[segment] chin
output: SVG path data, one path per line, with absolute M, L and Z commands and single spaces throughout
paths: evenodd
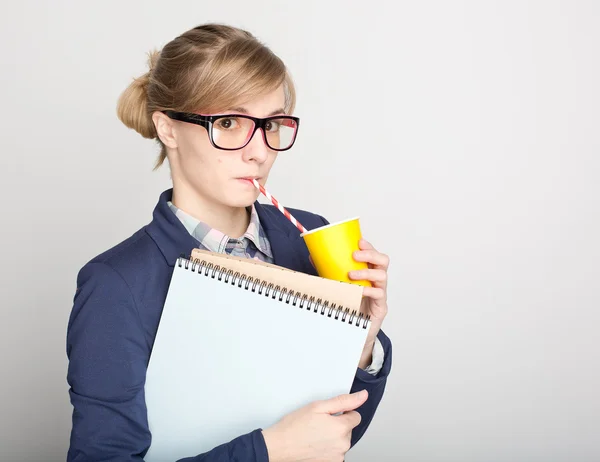
M 226 204 L 231 207 L 241 208 L 245 208 L 251 206 L 256 200 L 258 196 L 255 192 L 251 194 L 240 194 L 234 195 L 227 197 Z

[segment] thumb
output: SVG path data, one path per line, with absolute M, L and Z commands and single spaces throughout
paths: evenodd
M 368 397 L 368 393 L 365 389 L 356 393 L 340 395 L 322 402 L 319 410 L 324 413 L 335 414 L 354 410 L 362 405 Z

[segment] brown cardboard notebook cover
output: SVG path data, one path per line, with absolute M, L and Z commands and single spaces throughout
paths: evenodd
M 237 257 L 194 248 L 191 260 L 204 261 L 241 274 L 285 288 L 289 291 L 299 292 L 310 297 L 315 297 L 315 300 L 321 299 L 330 303 L 334 303 L 339 307 L 344 307 L 356 312 L 360 311 L 363 287 L 359 285 L 336 281 L 290 270 L 286 268 L 257 260 Z

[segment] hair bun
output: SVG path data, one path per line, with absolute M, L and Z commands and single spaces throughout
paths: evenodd
M 152 139 L 156 138 L 156 130 L 150 114 L 148 114 L 148 94 L 147 90 L 151 80 L 152 73 L 157 63 L 160 56 L 160 51 L 154 50 L 148 53 L 148 58 L 147 62 L 149 70 L 141 76 L 134 79 L 121 95 L 118 101 L 117 108 L 117 116 L 127 127 L 136 131 L 145 138 Z

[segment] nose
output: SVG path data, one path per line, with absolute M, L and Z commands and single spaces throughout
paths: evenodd
M 262 129 L 257 129 L 249 143 L 243 148 L 243 157 L 245 161 L 255 161 L 259 163 L 265 162 L 268 156 L 270 150 L 268 146 L 266 145 Z

